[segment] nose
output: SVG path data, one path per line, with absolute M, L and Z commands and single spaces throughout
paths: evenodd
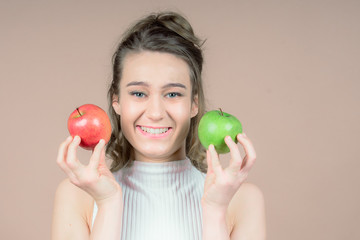
M 162 120 L 165 114 L 165 106 L 162 100 L 158 97 L 151 97 L 148 102 L 146 112 L 146 116 L 150 119 L 154 121 L 157 121 Z

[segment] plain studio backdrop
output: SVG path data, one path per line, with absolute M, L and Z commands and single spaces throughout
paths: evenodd
M 204 46 L 205 63 L 203 77 L 209 110 L 219 108 L 238 117 L 243 124 L 244 130 L 253 142 L 258 158 L 247 180 L 262 188 L 266 203 L 267 233 L 269 240 L 338 239 L 360 239 L 359 226 L 360 221 L 359 166 L 358 147 L 359 143 L 360 63 L 360 1 L 300 1 L 277 0 L 271 1 L 168 1 L 162 0 L 144 1 L 49 1 L 3 0 L 0 4 L 0 38 L 1 166 L 0 229 L 1 239 L 49 239 L 54 196 L 57 185 L 66 176 L 55 163 L 59 145 L 68 136 L 67 118 L 76 107 L 86 103 L 93 103 L 107 110 L 106 94 L 111 78 L 111 57 L 123 31 L 134 21 L 151 12 L 162 10 L 173 10 L 185 14 L 200 37 L 207 40 Z M 90 154 L 84 150 L 79 150 L 80 161 L 87 162 Z M 230 156 L 224 155 L 221 161 L 225 167 Z

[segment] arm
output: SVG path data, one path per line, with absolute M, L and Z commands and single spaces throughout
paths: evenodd
M 203 231 L 205 235 L 203 239 L 219 239 L 242 240 L 265 240 L 266 236 L 265 211 L 264 197 L 260 189 L 256 185 L 248 183 L 244 183 L 239 189 L 231 201 L 228 211 L 207 207 L 203 208 Z M 227 222 L 227 218 L 225 218 L 231 214 L 234 220 L 233 225 L 229 222 Z
M 112 239 L 116 240 L 120 239 L 121 235 L 122 219 L 123 207 L 122 202 L 123 202 L 121 193 L 112 198 L 102 202 L 97 202 L 98 210 L 97 216 L 96 216 L 90 239 L 93 240 L 108 239 Z
M 219 161 L 219 157 L 213 145 L 210 145 L 207 154 L 207 158 L 208 168 L 207 175 L 205 180 L 204 193 L 202 200 L 203 218 L 203 240 L 221 240 L 240 239 L 239 236 L 246 236 L 246 239 L 258 239 L 246 234 L 250 231 L 238 233 L 240 229 L 246 229 L 248 225 L 240 223 L 236 224 L 232 231 L 226 218 L 228 210 L 232 211 L 236 205 L 243 205 L 243 201 L 240 192 L 244 192 L 240 188 L 246 179 L 250 170 L 254 163 L 256 158 L 256 153 L 249 138 L 244 134 L 237 134 L 237 140 L 243 146 L 246 154 L 242 160 L 239 149 L 234 141 L 230 137 L 226 137 L 225 141 L 230 150 L 231 156 L 229 166 L 224 170 Z M 256 206 L 247 210 L 247 216 L 242 212 L 236 212 L 236 221 L 249 221 L 257 211 Z M 251 191 L 244 196 L 256 199 L 259 195 L 253 197 Z M 252 224 L 261 224 L 255 228 L 261 228 L 262 223 L 255 220 Z M 239 206 L 234 209 L 240 209 Z M 259 199 L 258 203 L 262 201 Z M 236 228 L 236 232 L 233 232 Z
M 106 202 L 98 203 L 98 212 L 91 232 L 91 215 L 88 210 L 93 208 L 94 199 L 85 192 L 71 183 L 68 179 L 66 179 L 58 185 L 55 197 L 52 223 L 51 240 L 69 240 L 74 239 L 78 240 L 101 239 L 120 239 L 122 220 L 122 200 L 120 195 L 106 200 Z
M 204 204 L 202 204 L 203 216 L 203 240 L 230 240 L 229 235 L 230 235 L 229 228 L 229 224 L 226 220 L 228 219 L 226 219 L 227 213 L 226 215 L 226 210 L 223 210 L 211 207 Z
M 104 141 L 102 141 L 95 147 L 88 166 L 83 166 L 76 156 L 76 149 L 80 142 L 80 138 L 76 138 L 71 142 L 72 138 L 69 138 L 60 145 L 57 161 L 58 165 L 65 171 L 69 178 L 62 182 L 57 189 L 55 198 L 52 228 L 52 239 L 55 240 L 79 240 L 94 240 L 103 239 L 116 240 L 120 239 L 121 232 L 123 203 L 121 186 L 116 182 L 114 177 L 107 167 L 105 163 Z M 91 214 L 89 208 L 92 212 L 94 200 L 98 207 L 98 212 L 92 230 L 91 230 Z
M 93 201 L 90 196 L 80 189 L 75 186 L 67 179 L 66 179 L 60 183 L 56 191 L 54 203 L 52 222 L 51 235 L 51 240 L 67 240 L 71 239 L 88 240 L 90 236 L 90 228 L 86 220 L 90 218 L 87 213 L 86 209 L 90 208 Z

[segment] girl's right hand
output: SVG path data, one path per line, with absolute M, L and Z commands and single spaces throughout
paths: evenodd
M 98 205 L 114 197 L 122 196 L 122 189 L 105 163 L 105 142 L 102 138 L 94 149 L 88 165 L 86 166 L 80 162 L 76 155 L 76 150 L 81 141 L 80 137 L 75 135 L 74 139 L 70 136 L 60 145 L 57 158 L 57 163 L 64 172 L 68 175 L 69 179 L 72 183 L 85 191 L 94 198 L 94 199 Z

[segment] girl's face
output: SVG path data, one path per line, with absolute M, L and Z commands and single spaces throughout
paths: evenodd
M 145 51 L 138 53 L 130 53 L 124 58 L 122 77 L 120 84 L 120 96 L 119 100 L 113 102 L 113 106 L 117 114 L 121 115 L 121 128 L 124 135 L 133 147 L 135 160 L 151 162 L 163 162 L 183 159 L 186 157 L 185 146 L 186 139 L 190 126 L 190 120 L 198 113 L 197 102 L 197 98 L 195 95 L 195 102 L 192 102 L 191 95 L 192 89 L 190 77 L 189 67 L 185 61 L 178 57 L 168 53 Z

